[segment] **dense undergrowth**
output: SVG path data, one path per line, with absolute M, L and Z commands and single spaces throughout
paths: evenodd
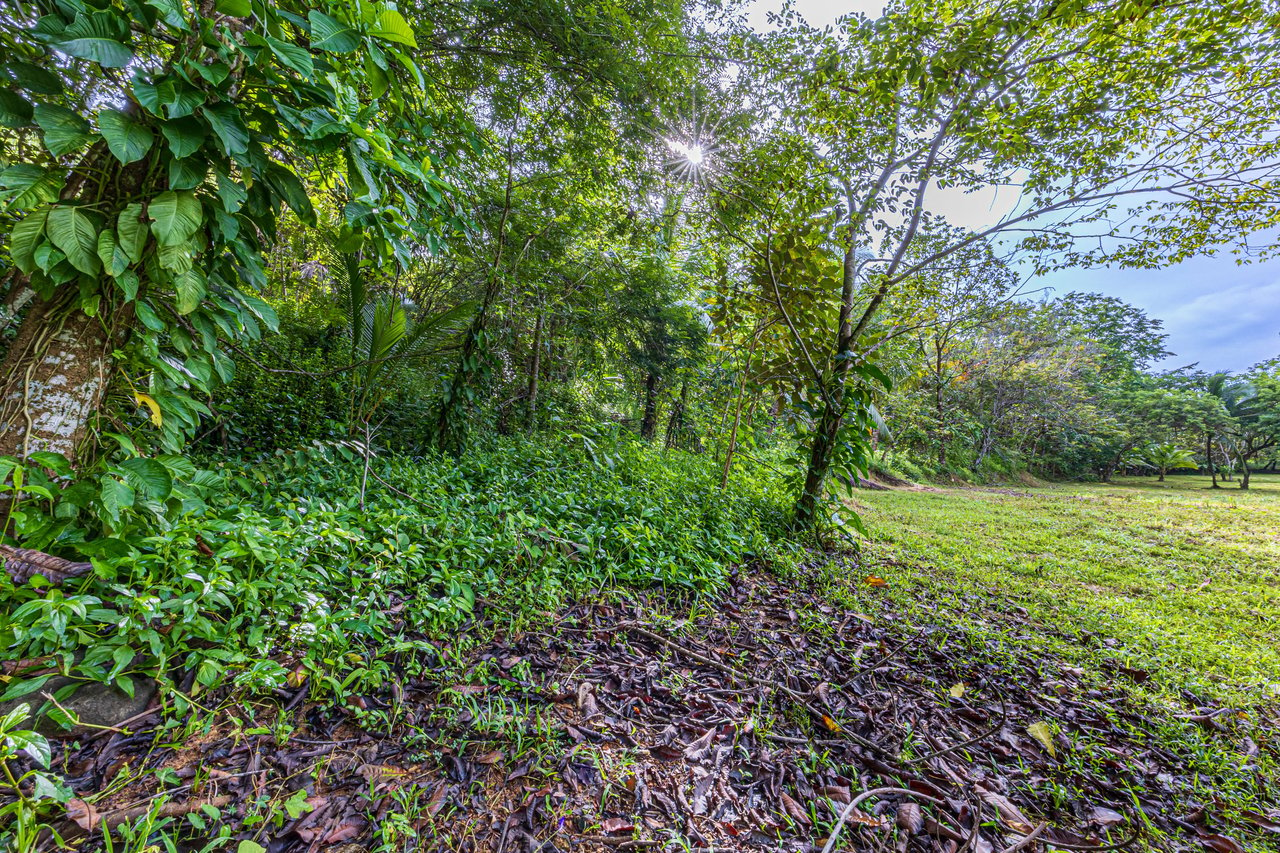
M 318 445 L 257 460 L 218 459 L 185 479 L 200 486 L 174 487 L 167 514 L 147 511 L 142 502 L 96 532 L 69 514 L 57 499 L 46 507 L 23 506 L 24 539 L 70 558 L 92 558 L 93 573 L 45 592 L 0 580 L 0 635 L 10 658 L 39 659 L 46 670 L 50 655 L 76 679 L 113 683 L 129 693 L 138 674 L 188 681 L 193 694 L 229 679 L 254 690 L 283 686 L 290 672 L 277 661 L 289 657 L 312 675 L 316 698 L 379 685 L 384 664 L 356 652 L 371 646 L 387 650 L 460 626 L 480 599 L 514 614 L 550 610 L 564 598 L 590 589 L 656 585 L 704 592 L 719 586 L 729 565 L 767 553 L 785 520 L 786 496 L 778 482 L 739 475 L 723 490 L 710 457 L 662 451 L 607 433 L 558 444 L 506 439 L 459 458 L 374 456 L 367 467 L 353 446 Z M 38 692 L 48 676 L 10 681 L 5 699 Z M 392 625 L 411 625 L 414 637 Z

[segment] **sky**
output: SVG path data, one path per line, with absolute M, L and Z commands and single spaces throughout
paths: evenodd
M 1042 290 L 1051 297 L 1075 291 L 1098 292 L 1124 300 L 1163 322 L 1169 337 L 1165 347 L 1176 354 L 1155 366 L 1166 370 L 1196 363 L 1206 371 L 1241 371 L 1261 361 L 1280 356 L 1280 260 L 1239 266 L 1235 257 L 1225 252 L 1216 256 L 1198 257 L 1158 270 L 1103 268 L 1061 270 L 1028 282 L 1027 290 Z M 957 225 L 976 229 L 993 223 L 1017 203 L 1016 190 L 1006 189 L 963 195 L 957 192 L 932 192 L 929 207 Z M 813 25 L 822 26 L 851 11 L 877 16 L 884 6 L 880 0 L 795 0 L 796 9 Z M 759 31 L 768 30 L 767 12 L 780 10 L 783 0 L 754 0 L 747 9 L 748 22 Z

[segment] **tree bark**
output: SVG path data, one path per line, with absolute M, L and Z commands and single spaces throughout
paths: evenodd
M 539 383 L 542 331 L 543 333 L 543 314 L 539 313 L 536 319 L 534 331 L 532 351 L 530 362 L 527 390 L 527 428 L 531 431 L 536 427 L 536 411 Z
M 843 264 L 842 289 L 836 347 L 831 381 L 826 384 L 823 409 L 815 432 L 803 488 L 796 505 L 793 525 L 798 530 L 812 529 L 817 522 L 817 508 L 821 499 L 826 477 L 831 465 L 833 449 L 845 414 L 845 384 L 851 363 L 852 348 L 859 330 L 853 323 L 853 312 L 856 289 L 856 245 L 855 234 L 851 225 Z M 874 309 L 869 307 L 862 317 L 865 323 Z
M 688 387 L 688 378 L 682 380 L 681 393 L 678 401 L 674 404 L 668 421 L 665 438 L 665 449 L 671 449 L 676 445 L 678 436 L 683 427 L 683 418 L 685 409 L 687 405 Z
M 1217 489 L 1221 488 L 1218 483 L 1217 474 L 1212 452 L 1212 433 L 1207 433 L 1205 443 L 1207 464 L 1209 468 L 1211 476 L 1211 489 Z
M 647 441 L 653 439 L 656 430 L 657 412 L 657 388 L 658 378 L 655 373 L 649 372 L 646 377 L 645 388 L 644 413 L 640 429 L 640 436 Z
M 30 308 L 0 368 L 5 383 L 0 401 L 0 454 L 24 457 L 37 450 L 62 454 L 75 465 L 80 445 L 87 436 L 91 417 L 97 412 L 111 377 L 112 363 L 109 356 L 114 345 L 100 320 L 62 306 L 62 299 L 49 302 L 40 301 Z

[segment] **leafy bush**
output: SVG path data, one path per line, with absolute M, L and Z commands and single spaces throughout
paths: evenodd
M 353 447 L 338 443 L 273 455 L 263 462 L 219 463 L 215 472 L 191 472 L 206 484 L 203 501 L 173 505 L 171 515 L 125 514 L 122 525 L 68 536 L 56 499 L 46 515 L 26 504 L 19 531 L 45 531 L 42 544 L 92 558 L 93 573 L 54 589 L 13 585 L 0 576 L 0 636 L 10 658 L 56 657 L 64 670 L 87 680 L 113 682 L 131 691 L 131 674 L 194 673 L 196 693 L 233 675 L 257 688 L 282 686 L 289 672 L 273 660 L 299 658 L 325 692 L 379 684 L 383 676 L 378 655 L 359 656 L 359 650 L 409 644 L 463 624 L 482 600 L 507 610 L 543 611 L 575 591 L 621 585 L 706 591 L 722 583 L 728 565 L 770 551 L 770 536 L 783 528 L 787 500 L 772 482 L 742 475 L 721 491 L 713 459 L 676 452 L 666 455 L 612 432 L 580 437 L 582 449 L 513 439 L 456 459 L 375 457 L 368 467 Z M 10 684 L 9 699 L 40 689 L 41 678 Z

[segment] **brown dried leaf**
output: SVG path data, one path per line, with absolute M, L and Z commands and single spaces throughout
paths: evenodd
M 919 834 L 923 827 L 924 819 L 919 804 L 912 802 L 903 802 L 898 807 L 896 817 L 896 823 L 898 827 L 906 831 L 911 835 Z
M 794 799 L 785 792 L 780 792 L 779 796 L 785 813 L 797 822 L 805 826 L 811 825 L 811 820 L 803 807 Z

